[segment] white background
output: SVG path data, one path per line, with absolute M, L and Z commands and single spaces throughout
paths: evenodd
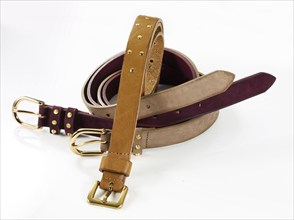
M 67 1 L 63 2 L 28 2 L 1 2 L 1 218 L 37 218 L 66 218 L 70 219 L 105 218 L 173 218 L 228 219 L 293 219 L 293 44 L 293 1 L 245 2 L 122 2 Z M 95 180 L 100 178 L 101 174 L 98 170 L 100 158 L 81 158 L 71 152 L 68 146 L 68 136 L 51 136 L 46 129 L 34 131 L 20 127 L 12 118 L 11 109 L 12 102 L 19 96 L 27 95 L 43 100 L 47 103 L 86 110 L 81 99 L 80 90 L 86 78 L 103 61 L 125 48 L 134 19 L 140 14 L 163 18 L 165 30 L 165 45 L 178 50 L 189 56 L 204 74 L 221 68 L 236 73 L 236 80 L 261 71 L 272 73 L 278 79 L 269 91 L 259 96 L 222 110 L 218 121 L 204 134 L 187 142 L 165 148 L 148 150 L 140 157 L 132 157 L 133 167 L 131 175 L 127 180 L 129 190 L 124 207 L 119 211 L 86 204 L 86 197 Z

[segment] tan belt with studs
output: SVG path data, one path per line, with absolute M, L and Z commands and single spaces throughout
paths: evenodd
M 103 173 L 101 182 L 96 182 L 93 188 L 89 194 L 88 199 L 91 204 L 96 204 L 105 206 L 118 207 L 122 206 L 127 190 L 125 183 L 126 178 L 130 173 L 132 164 L 130 160 L 131 151 L 135 134 L 141 96 L 150 94 L 154 92 L 158 85 L 164 47 L 163 30 L 163 25 L 161 19 L 150 17 L 138 16 L 135 22 L 132 30 L 130 34 L 122 69 L 121 78 L 119 88 L 117 104 L 108 154 L 102 158 L 99 170 Z M 111 192 L 122 192 L 118 202 L 107 202 L 107 199 Z M 106 191 L 102 199 L 98 199 L 94 198 L 98 186 L 102 189 Z

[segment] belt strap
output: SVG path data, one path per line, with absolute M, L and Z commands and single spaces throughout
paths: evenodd
M 138 16 L 130 35 L 123 64 L 121 78 L 119 88 L 117 105 L 108 155 L 101 160 L 100 171 L 104 173 L 99 187 L 108 191 L 121 192 L 124 186 L 126 177 L 130 175 L 131 166 L 130 157 L 131 147 L 133 143 L 139 108 L 141 94 L 149 94 L 154 92 L 159 80 L 159 76 L 163 53 L 163 28 L 161 20 L 157 18 Z

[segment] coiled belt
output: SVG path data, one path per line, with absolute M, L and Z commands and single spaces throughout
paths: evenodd
M 234 82 L 234 74 L 226 71 L 215 71 L 205 75 L 199 72 L 191 60 L 176 50 L 163 48 L 163 28 L 161 19 L 143 16 L 138 16 L 134 24 L 125 53 L 121 53 L 109 59 L 93 72 L 87 80 L 82 89 L 82 98 L 91 114 L 80 111 L 75 108 L 64 108 L 60 106 L 48 105 L 41 101 L 27 97 L 22 97 L 16 100 L 13 105 L 13 113 L 16 120 L 23 125 L 35 128 L 49 127 L 52 134 L 59 134 L 62 129 L 71 137 L 71 150 L 80 155 L 98 155 L 107 152 L 107 156 L 102 158 L 100 169 L 104 174 L 101 183 L 97 181 L 89 194 L 88 199 L 89 203 L 112 207 L 121 207 L 124 201 L 127 189 L 124 183 L 131 170 L 130 153 L 137 155 L 142 154 L 142 149 L 164 146 L 179 143 L 197 136 L 206 130 L 214 123 L 218 116 L 218 110 L 264 92 L 274 83 L 275 77 L 267 73 L 258 73 Z M 97 150 L 86 151 L 82 149 L 85 144 L 94 140 L 77 144 L 77 138 L 84 134 L 98 136 L 101 148 Z M 18 109 L 19 104 L 24 100 L 39 103 L 39 113 Z M 27 124 L 21 120 L 18 113 L 26 113 L 38 115 L 38 125 Z M 117 202 L 107 200 L 111 192 L 122 192 Z M 95 193 L 98 187 L 106 191 L 101 199 L 95 197 Z M 167 88 L 156 92 L 158 83 Z M 112 100 L 118 92 L 118 99 L 117 104 L 112 104 Z

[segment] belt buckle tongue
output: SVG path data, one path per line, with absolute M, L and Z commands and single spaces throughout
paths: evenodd
M 70 142 L 70 147 L 73 152 L 78 155 L 83 156 L 96 156 L 101 155 L 105 153 L 104 151 L 89 151 L 78 149 L 86 145 L 91 143 L 98 142 L 101 144 L 103 144 L 107 142 L 100 139 L 84 141 L 85 142 L 77 143 L 76 140 L 77 140 L 79 136 L 84 135 L 91 135 L 89 134 L 96 135 L 102 135 L 107 134 L 110 130 L 102 128 L 103 129 L 85 128 L 80 128 L 82 129 L 78 129 L 76 132 L 75 131 L 71 137 Z
M 42 127 L 38 125 L 34 125 L 26 122 L 24 122 L 20 119 L 18 115 L 19 113 L 24 114 L 28 114 L 35 115 L 39 118 L 43 118 L 44 116 L 41 115 L 41 114 L 30 111 L 24 110 L 19 110 L 18 107 L 20 104 L 20 103 L 25 101 L 38 104 L 39 105 L 45 105 L 45 103 L 44 102 L 37 99 L 26 96 L 24 96 L 15 100 L 14 104 L 13 102 L 12 111 L 13 115 L 16 121 L 23 126 L 34 129 L 37 129 L 42 128 Z
M 108 201 L 108 197 L 113 193 L 112 189 L 108 191 L 104 191 L 106 192 L 104 193 L 102 199 L 99 199 L 95 198 L 95 195 L 100 183 L 99 181 L 96 181 L 93 186 L 93 187 L 89 193 L 87 199 L 88 203 L 92 204 L 93 205 L 103 206 L 106 207 L 118 209 L 122 207 L 127 193 L 128 191 L 128 187 L 126 186 L 124 186 L 117 201 Z

